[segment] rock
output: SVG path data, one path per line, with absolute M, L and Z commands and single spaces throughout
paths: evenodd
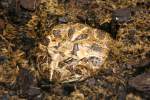
M 134 88 L 139 91 L 146 92 L 150 92 L 150 72 L 146 72 L 148 73 L 144 73 L 133 78 L 129 80 L 129 86 L 133 87 Z
M 131 16 L 131 10 L 128 8 L 120 8 L 122 9 L 118 9 L 114 11 L 113 10 L 112 16 L 112 20 L 119 23 L 126 22 L 128 22 L 130 20 Z
M 36 9 L 39 5 L 41 1 L 42 0 L 20 0 L 20 5 L 24 8 L 28 10 L 31 10 L 32 11 Z
M 129 22 L 130 20 L 131 22 L 131 13 L 132 13 L 131 9 L 127 8 L 119 8 L 121 9 L 117 9 L 112 12 L 112 19 L 110 25 L 111 23 L 111 30 L 110 28 L 112 36 L 114 39 L 115 39 L 118 32 L 119 27 L 120 29 L 120 24 Z

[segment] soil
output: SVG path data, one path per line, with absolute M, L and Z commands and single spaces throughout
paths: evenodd
M 150 0 L 0 0 L 0 100 L 69 100 L 146 100 L 150 99 L 150 30 Z M 111 35 L 112 41 L 109 54 L 107 59 L 97 74 L 90 77 L 85 80 L 66 83 L 57 83 L 46 79 L 42 79 L 38 71 L 37 62 L 37 53 L 39 50 L 39 44 L 47 45 L 49 41 L 46 38 L 46 37 L 52 29 L 55 26 L 59 24 L 66 24 L 68 23 L 81 23 L 97 29 L 102 30 Z

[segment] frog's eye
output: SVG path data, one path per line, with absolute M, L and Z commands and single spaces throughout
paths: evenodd
M 86 39 L 88 38 L 88 34 L 82 34 L 78 36 L 75 40 L 79 40 Z

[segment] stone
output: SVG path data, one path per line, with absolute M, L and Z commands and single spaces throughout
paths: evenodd
M 20 0 L 20 5 L 24 8 L 28 10 L 34 11 L 39 5 L 41 1 L 42 0 Z
M 133 87 L 134 88 L 139 91 L 145 92 L 149 92 L 150 90 L 150 72 L 146 72 L 148 73 L 144 73 L 132 78 L 132 79 L 129 80 L 129 86 Z
M 131 10 L 128 8 L 119 8 L 121 9 L 117 9 L 113 11 L 112 16 L 112 20 L 113 20 L 119 23 L 128 22 L 130 20 L 131 16 Z

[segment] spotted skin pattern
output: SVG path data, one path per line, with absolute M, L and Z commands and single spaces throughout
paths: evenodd
M 45 48 L 47 49 L 42 52 L 45 53 L 46 51 L 48 56 L 41 56 L 37 57 L 38 64 L 38 68 L 41 76 L 52 81 L 63 82 L 81 81 L 91 76 L 99 70 L 105 61 L 108 55 L 109 51 L 109 44 L 111 40 L 108 34 L 100 30 L 92 28 L 88 26 L 79 23 L 73 24 L 69 23 L 71 24 L 62 24 L 55 26 L 47 37 L 49 40 L 49 44 Z M 40 59 L 45 59 L 44 62 Z M 50 61 L 47 60 L 50 59 Z

